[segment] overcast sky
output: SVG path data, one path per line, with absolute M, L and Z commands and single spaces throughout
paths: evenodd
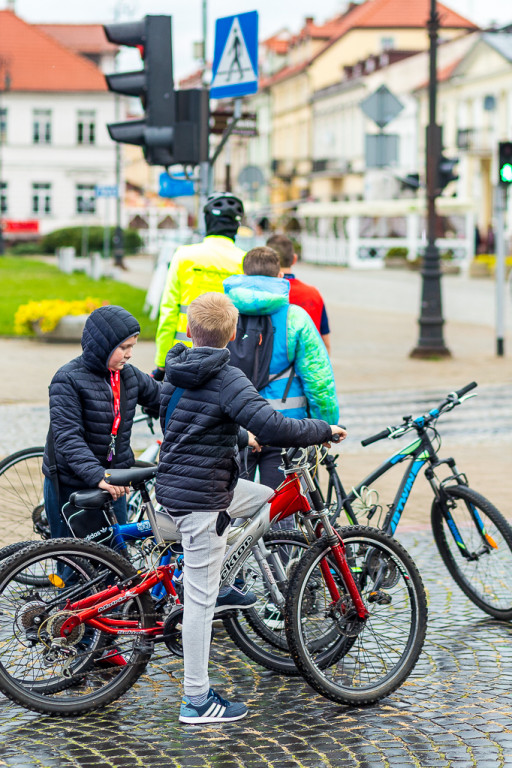
M 203 0 L 15 0 L 15 8 L 18 15 L 28 21 L 37 22 L 95 22 L 104 23 L 113 20 L 116 10 L 121 14 L 121 20 L 137 19 L 147 14 L 168 14 L 173 16 L 173 43 L 175 76 L 182 77 L 196 67 L 192 54 L 193 42 L 201 39 L 202 34 L 201 17 Z M 345 0 L 247 0 L 208 0 L 208 50 L 210 59 L 213 48 L 214 22 L 216 18 L 246 11 L 259 10 L 260 39 L 267 37 L 283 27 L 289 27 L 293 32 L 299 29 L 305 16 L 313 15 L 318 23 L 341 11 L 347 5 Z M 495 21 L 501 24 L 512 22 L 512 2 L 508 0 L 444 0 L 446 5 L 481 25 L 486 26 Z M 0 0 L 0 8 L 8 7 L 8 0 Z

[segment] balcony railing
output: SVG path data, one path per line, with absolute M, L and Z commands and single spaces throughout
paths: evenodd
M 481 154 L 491 153 L 493 145 L 493 138 L 491 128 L 469 128 L 467 129 L 459 129 L 457 132 L 457 148 L 470 153 Z

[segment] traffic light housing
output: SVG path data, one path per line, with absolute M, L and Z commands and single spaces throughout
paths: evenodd
M 499 142 L 498 160 L 499 168 L 499 185 L 506 186 L 512 184 L 512 142 Z
M 442 192 L 449 183 L 458 179 L 458 175 L 454 173 L 454 169 L 460 160 L 457 158 L 448 158 L 442 154 L 440 154 L 438 164 L 437 184 L 438 192 Z
M 172 22 L 170 16 L 148 16 L 140 21 L 103 25 L 107 39 L 114 44 L 135 47 L 140 50 L 144 63 L 144 69 L 132 72 L 105 75 L 109 90 L 120 94 L 139 97 L 145 110 L 145 118 L 107 125 L 111 138 L 117 142 L 142 146 L 147 163 L 151 165 L 196 164 L 208 159 L 208 146 L 209 102 L 207 90 L 195 89 L 180 91 L 174 91 L 172 55 Z

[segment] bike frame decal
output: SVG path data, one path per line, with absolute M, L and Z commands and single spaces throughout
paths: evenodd
M 482 520 L 477 510 L 471 503 L 469 506 L 472 515 L 479 528 L 480 534 L 484 537 L 487 542 L 493 549 L 497 549 L 498 547 L 497 543 L 494 540 L 486 531 Z
M 393 504 L 393 512 L 391 520 L 386 528 L 386 532 L 394 534 L 404 508 L 406 504 L 417 476 L 420 470 L 426 462 L 423 458 L 416 458 L 412 463 L 410 468 L 404 477 L 400 486 L 397 496 L 398 501 Z
M 421 438 L 419 438 L 399 451 L 391 457 L 390 456 L 389 463 L 392 465 L 398 463 L 408 456 L 413 453 L 421 446 L 422 442 Z

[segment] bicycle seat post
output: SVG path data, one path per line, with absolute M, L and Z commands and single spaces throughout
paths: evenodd
M 157 544 L 163 544 L 164 539 L 160 532 L 157 524 L 155 511 L 148 491 L 145 483 L 143 483 L 140 488 L 141 495 L 153 533 L 153 535 Z

